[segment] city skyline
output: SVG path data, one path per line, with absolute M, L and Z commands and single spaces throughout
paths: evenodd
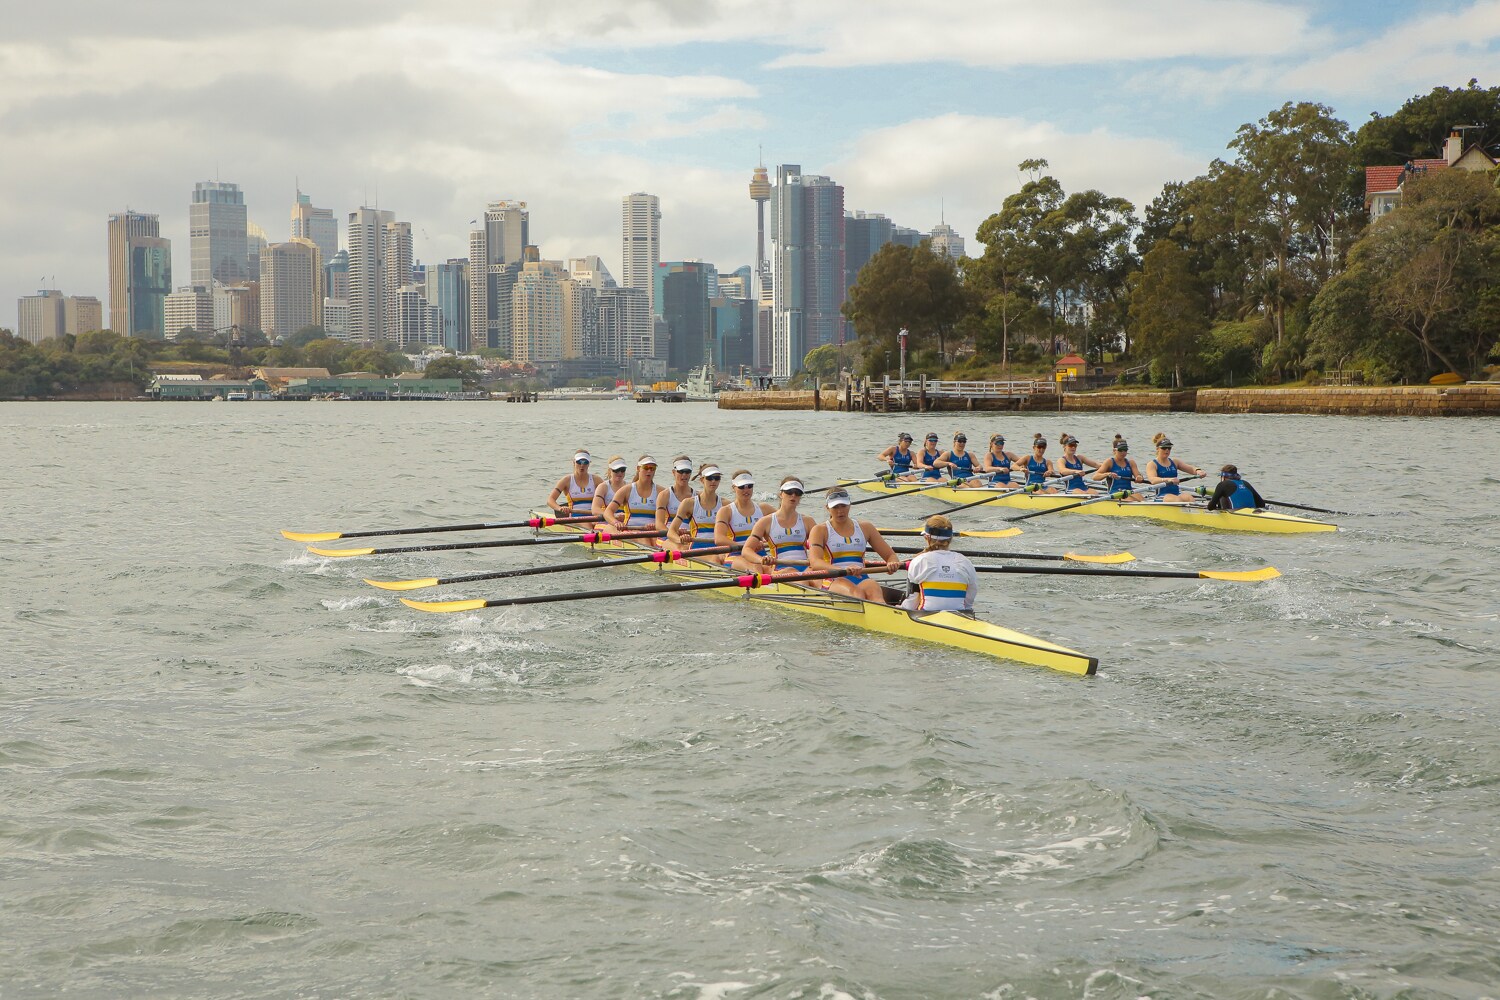
M 100 220 L 126 208 L 159 216 L 180 286 L 191 272 L 187 191 L 206 177 L 237 184 L 271 243 L 288 239 L 287 210 L 299 189 L 340 218 L 361 205 L 390 205 L 414 224 L 414 255 L 430 262 L 462 256 L 472 208 L 499 197 L 525 198 L 545 222 L 542 244 L 552 260 L 599 253 L 615 265 L 620 199 L 632 190 L 658 192 L 665 218 L 660 259 L 701 259 L 732 267 L 755 260 L 753 206 L 744 205 L 744 180 L 755 163 L 798 163 L 845 186 L 846 202 L 928 230 L 944 217 L 975 251 L 973 228 L 1021 183 L 1013 166 L 1026 157 L 1045 156 L 1068 189 L 1095 187 L 1145 205 L 1165 181 L 1190 178 L 1223 152 L 1236 127 L 1289 100 L 1322 100 L 1353 125 L 1436 85 L 1460 86 L 1500 54 L 1500 6 L 1488 1 L 1408 6 L 1252 0 L 1153 0 L 1125 7 L 1096 0 L 1068 0 L 1039 9 L 1017 3 L 932 5 L 920 11 L 890 2 L 722 3 L 687 12 L 672 4 L 592 3 L 523 15 L 502 5 L 463 4 L 419 17 L 400 4 L 328 5 L 315 9 L 216 10 L 166 0 L 147 9 L 30 7 L 11 13 L 0 69 L 0 120 L 10 148 L 26 150 L 0 166 L 0 327 L 15 327 L 14 302 L 46 286 L 108 300 Z M 149 85 L 133 73 L 142 64 L 154 69 Z

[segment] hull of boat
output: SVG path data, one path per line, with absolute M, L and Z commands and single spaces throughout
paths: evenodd
M 943 645 L 1077 675 L 1093 675 L 1097 668 L 1097 659 L 1060 645 L 956 612 L 915 613 L 896 607 L 829 592 L 813 586 L 777 582 L 748 591 L 728 590 L 703 591 L 706 595 L 729 597 L 769 605 L 880 633 Z M 673 580 L 701 580 L 722 575 L 725 571 L 708 563 L 692 562 L 670 564 L 637 564 L 633 566 Z M 652 550 L 636 542 L 618 541 L 592 546 L 600 550 L 639 552 Z M 582 533 L 572 526 L 558 525 L 544 529 L 550 532 Z
M 1268 510 L 1211 511 L 1196 505 L 1150 500 L 1130 502 L 1103 500 L 1062 513 L 1149 519 L 1169 524 L 1219 530 L 1270 533 L 1304 533 L 1337 531 L 1335 524 Z M 999 498 L 985 506 L 1014 508 L 1029 511 L 1050 510 L 1089 499 L 1079 494 L 1029 494 L 1019 493 Z M 937 487 L 913 494 L 946 504 L 972 503 L 982 498 L 986 492 L 1005 492 L 1001 490 L 965 489 Z M 899 484 L 863 483 L 858 488 L 872 493 L 885 494 L 911 493 L 919 484 Z

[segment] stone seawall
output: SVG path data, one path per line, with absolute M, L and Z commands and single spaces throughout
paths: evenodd
M 813 410 L 819 408 L 814 402 L 814 390 L 785 390 L 781 391 L 744 391 L 719 393 L 717 408 L 739 410 Z M 838 411 L 841 396 L 837 390 L 825 389 L 821 393 L 821 409 Z
M 1416 416 L 1459 416 L 1500 415 L 1500 383 L 1447 386 L 1335 387 L 1304 387 L 1229 389 L 1204 389 L 1197 392 L 1197 413 L 1261 413 Z
M 1194 412 L 1198 390 L 1184 390 L 1167 392 L 1142 390 L 1138 391 L 1110 391 L 1090 393 L 1064 393 L 1062 410 L 1076 412 L 1096 411 L 1113 412 Z

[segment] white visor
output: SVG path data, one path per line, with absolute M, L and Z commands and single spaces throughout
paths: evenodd
M 711 465 L 705 468 L 700 475 L 702 478 L 706 478 L 717 475 L 721 475 L 719 468 Z
M 754 487 L 754 479 L 750 474 L 742 473 L 734 478 L 732 483 L 735 487 L 748 486 Z
M 628 469 L 628 464 L 622 459 L 614 462 L 608 466 L 610 471 L 624 471 Z
M 658 464 L 654 458 L 648 455 L 640 458 L 636 464 L 639 467 L 650 465 L 654 466 Z
M 692 465 L 690 461 L 680 460 L 673 464 L 673 471 L 682 472 L 692 472 Z
M 851 506 L 851 502 L 847 494 L 837 494 L 829 496 L 825 506 L 830 510 L 838 506 Z
M 796 480 L 790 480 L 780 486 L 780 491 L 784 492 L 788 490 L 803 490 L 804 488 L 801 482 Z
M 591 454 L 585 451 L 580 451 L 575 454 L 573 461 L 577 462 L 583 460 L 591 460 Z

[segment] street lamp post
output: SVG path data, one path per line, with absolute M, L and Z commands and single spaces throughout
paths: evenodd
M 898 338 L 900 349 L 900 381 L 904 391 L 904 384 L 906 380 L 906 370 L 907 348 L 909 333 L 907 329 L 901 328 L 898 333 Z

